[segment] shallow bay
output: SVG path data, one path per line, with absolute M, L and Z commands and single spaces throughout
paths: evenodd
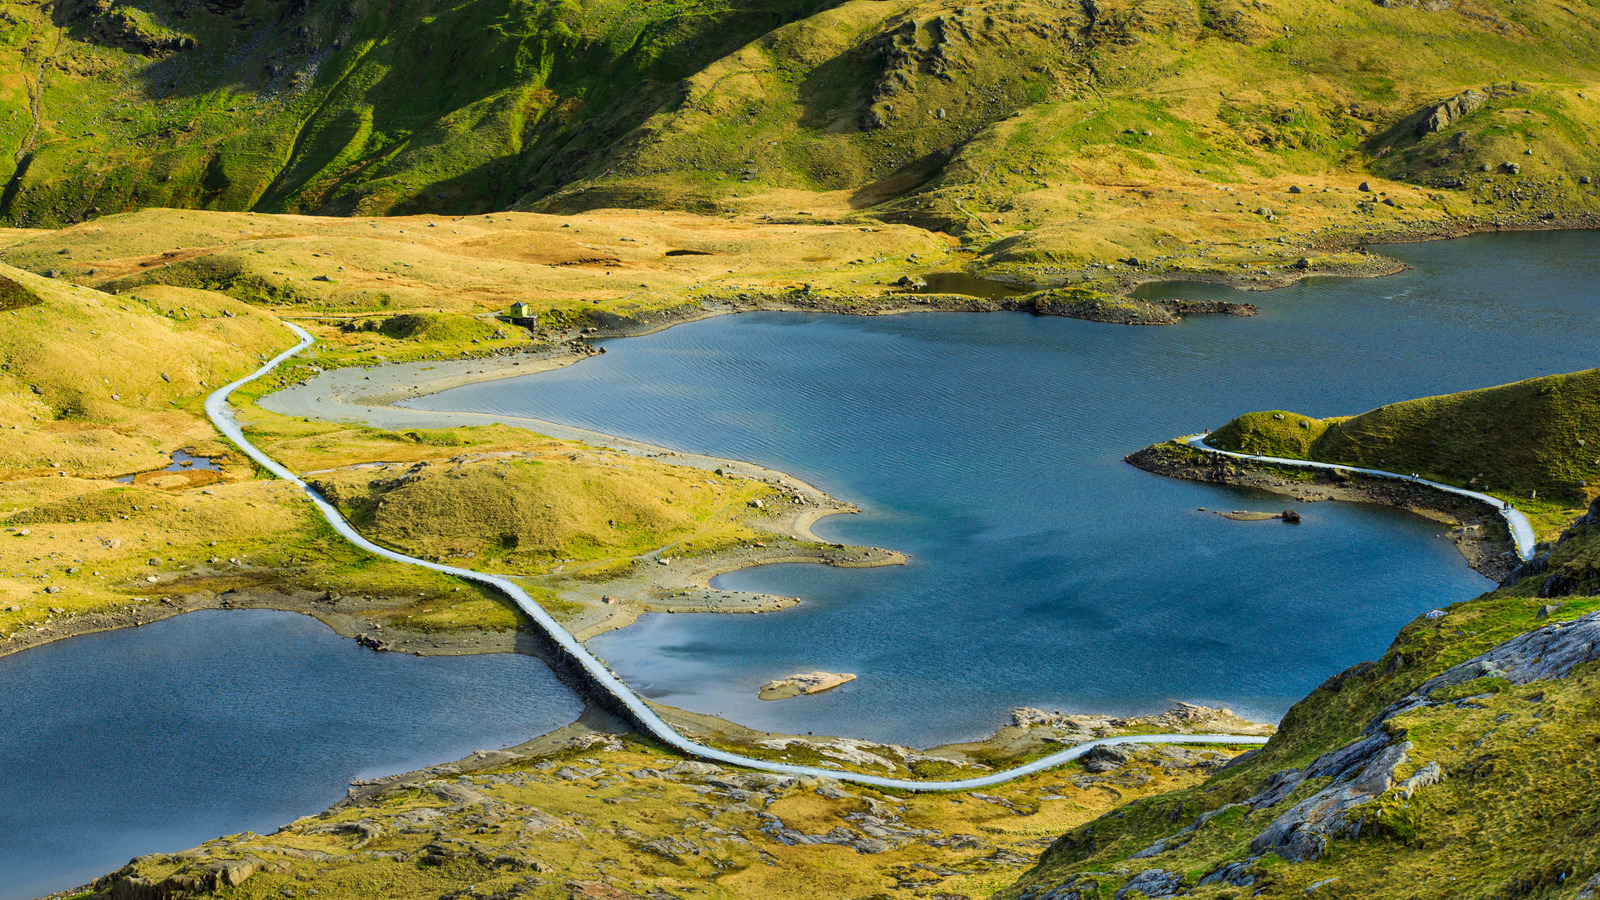
M 425 658 L 371 652 L 301 614 L 253 610 L 195 612 L 139 628 L 81 636 L 0 658 L 0 766 L 8 790 L 0 809 L 0 899 L 17 900 L 69 888 L 119 867 L 138 854 L 181 850 L 221 834 L 250 830 L 266 834 L 298 816 L 319 812 L 345 795 L 346 781 L 406 771 L 527 740 L 575 720 L 583 706 L 541 660 L 514 654 Z

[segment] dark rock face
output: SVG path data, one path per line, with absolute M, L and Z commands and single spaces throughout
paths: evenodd
M 1101 745 L 1093 748 L 1082 757 L 1085 769 L 1091 773 L 1098 774 L 1103 774 L 1120 768 L 1129 762 L 1133 755 L 1132 751 L 1125 745 Z
M 1198 883 L 1203 886 L 1207 885 L 1225 883 L 1240 887 L 1247 887 L 1254 884 L 1257 876 L 1250 871 L 1259 860 L 1260 856 L 1252 856 L 1245 859 L 1224 865 L 1202 877 Z
M 1259 308 L 1254 304 L 1215 300 L 1164 300 L 1159 302 L 1165 305 L 1179 315 L 1200 314 L 1223 314 L 1250 317 L 1257 314 Z
M 1186 886 L 1182 875 L 1159 869 L 1148 869 L 1136 875 L 1113 895 L 1114 900 L 1119 900 L 1135 890 L 1140 891 L 1145 897 L 1154 898 L 1171 897 L 1185 891 Z
M 1507 585 L 1532 577 L 1545 576 L 1535 595 L 1540 598 L 1553 599 L 1571 596 L 1600 596 L 1600 569 L 1583 556 L 1568 558 L 1556 548 L 1542 553 L 1515 569 L 1505 581 Z M 1584 516 L 1575 521 L 1561 536 L 1562 541 L 1575 535 L 1581 535 L 1600 525 L 1600 498 L 1596 498 Z
M 1260 854 L 1271 852 L 1295 862 L 1321 858 L 1331 837 L 1358 837 L 1365 821 L 1359 808 L 1395 787 L 1407 799 L 1417 790 L 1440 781 L 1446 776 L 1436 762 L 1429 762 L 1412 775 L 1396 783 L 1393 776 L 1397 768 L 1407 762 L 1413 745 L 1386 727 L 1388 719 L 1417 709 L 1441 705 L 1431 696 L 1439 690 L 1483 677 L 1498 677 L 1517 685 L 1567 677 L 1576 665 L 1600 658 L 1600 613 L 1593 613 L 1567 623 L 1557 623 L 1517 636 L 1433 678 L 1376 716 L 1367 726 L 1362 738 L 1316 759 L 1303 770 L 1276 772 L 1265 790 L 1247 803 L 1256 810 L 1274 807 L 1308 779 L 1328 777 L 1334 781 L 1280 816 L 1251 842 L 1251 851 Z
M 1061 885 L 1038 894 L 1035 888 L 1029 888 L 1022 893 L 1018 900 L 1096 900 L 1100 897 L 1098 880 L 1086 875 L 1076 875 Z

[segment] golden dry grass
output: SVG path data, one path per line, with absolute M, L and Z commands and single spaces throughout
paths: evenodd
M 686 302 L 681 290 L 690 286 L 809 281 L 830 269 L 853 275 L 858 261 L 943 253 L 947 242 L 913 227 L 877 224 L 768 226 L 672 212 L 609 210 L 568 217 L 513 212 L 469 217 L 436 216 L 377 219 L 339 219 L 194 211 L 148 210 L 97 219 L 56 232 L 39 233 L 0 250 L 0 260 L 30 269 L 55 268 L 75 282 L 125 287 L 152 282 L 217 289 L 260 304 L 296 311 L 314 310 L 352 316 L 419 309 L 475 314 L 504 311 L 512 302 L 526 301 L 546 317 L 589 312 L 595 307 L 634 318 Z
M 1068 806 L 1099 814 L 1117 803 L 1194 785 L 1207 769 L 1178 769 L 1135 763 L 1136 779 L 1119 779 L 1119 790 L 1073 783 L 1085 773 L 1073 766 L 1028 778 L 985 795 L 1009 805 L 960 794 L 899 797 L 846 785 L 847 796 L 835 799 L 816 794 L 814 780 L 769 789 L 776 800 L 745 802 L 697 776 L 650 777 L 639 772 L 669 770 L 678 759 L 626 737 L 618 748 L 569 749 L 539 764 L 518 763 L 452 781 L 490 797 L 492 805 L 453 809 L 428 787 L 401 789 L 365 805 L 295 822 L 269 839 L 248 834 L 203 845 L 203 858 L 260 858 L 273 864 L 231 893 L 238 898 L 276 898 L 284 888 L 313 889 L 329 900 L 380 895 L 398 900 L 433 898 L 471 883 L 485 896 L 515 888 L 519 896 L 555 900 L 584 895 L 571 881 L 601 882 L 622 893 L 589 895 L 624 900 L 660 889 L 672 894 L 748 900 L 811 900 L 873 896 L 985 896 L 1013 879 L 1030 864 L 1043 844 L 1038 834 L 1019 833 L 1014 824 Z M 806 835 L 863 834 L 864 814 L 922 834 L 876 853 L 826 843 L 788 845 L 769 832 L 774 815 L 784 826 Z M 136 864 L 141 876 L 159 879 L 190 864 L 182 859 L 156 856 Z M 369 843 L 339 825 L 362 820 L 378 826 Z M 310 860 L 264 849 L 284 847 L 328 856 Z M 426 828 L 408 828 L 401 816 L 430 816 Z M 743 774 L 731 769 L 714 781 L 738 781 Z

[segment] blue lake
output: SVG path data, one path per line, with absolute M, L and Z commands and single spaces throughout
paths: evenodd
M 781 565 L 724 575 L 719 586 L 800 595 L 803 605 L 759 616 L 655 615 L 589 644 L 648 697 L 769 730 L 840 734 L 922 745 L 982 736 L 1004 722 L 1010 706 L 1127 714 L 1159 710 L 1178 698 L 1272 720 L 1333 672 L 1381 653 L 1403 623 L 1435 607 L 1471 598 L 1493 585 L 1468 569 L 1434 523 L 1394 511 L 1352 504 L 1303 504 L 1304 525 L 1231 522 L 1196 508 L 1282 510 L 1284 499 L 1160 478 L 1130 468 L 1121 457 L 1149 443 L 1219 425 L 1242 411 L 1282 407 L 1317 416 L 1352 413 L 1397 400 L 1600 365 L 1600 232 L 1496 235 L 1383 249 L 1414 267 L 1388 279 L 1315 279 L 1281 291 L 1248 295 L 1197 285 L 1147 287 L 1147 295 L 1230 296 L 1262 305 L 1259 317 L 1191 317 L 1178 326 L 1137 328 L 1022 315 L 940 314 L 865 318 L 796 314 L 751 314 L 718 318 L 607 344 L 608 353 L 556 372 L 453 389 L 409 405 L 541 417 L 685 450 L 741 458 L 788 471 L 864 508 L 864 515 L 827 518 L 817 530 L 834 541 L 885 546 L 911 554 L 910 566 L 867 571 Z M 859 680 L 826 694 L 767 704 L 755 698 L 763 681 L 812 668 L 857 673 Z
M 83 884 L 143 853 L 179 851 L 221 834 L 251 830 L 267 834 L 296 817 L 321 811 L 344 796 L 348 780 L 396 773 L 522 742 L 575 720 L 583 704 L 536 658 L 512 654 L 424 658 L 367 651 L 306 616 L 274 611 L 202 611 L 138 628 L 82 636 L 0 658 L 0 772 L 5 773 L 5 799 L 0 804 L 0 900 L 20 900 Z

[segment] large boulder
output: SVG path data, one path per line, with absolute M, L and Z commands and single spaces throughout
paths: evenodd
M 1417 126 L 1417 136 L 1424 136 L 1445 130 L 1461 119 L 1478 111 L 1487 103 L 1488 97 L 1484 93 L 1470 89 L 1436 104 L 1426 110 L 1421 122 Z

